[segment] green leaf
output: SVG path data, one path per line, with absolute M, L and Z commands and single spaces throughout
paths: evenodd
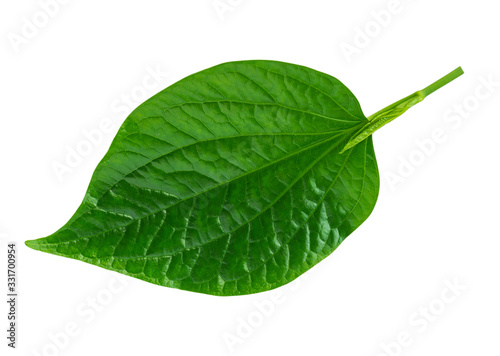
M 33 249 L 76 259 L 160 285 L 215 295 L 239 295 L 265 291 L 288 283 L 325 258 L 370 215 L 379 193 L 379 176 L 371 136 L 375 129 L 363 114 L 355 96 L 337 79 L 306 67 L 274 61 L 242 61 L 222 64 L 192 75 L 170 86 L 142 104 L 130 114 L 115 137 L 108 152 L 96 168 L 81 206 L 67 224 L 50 236 L 25 242 Z M 382 112 L 376 120 L 385 120 Z

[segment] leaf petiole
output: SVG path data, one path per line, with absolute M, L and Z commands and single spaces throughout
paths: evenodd
M 433 83 L 425 88 L 414 93 L 388 106 L 368 117 L 368 123 L 366 124 L 351 137 L 340 153 L 342 153 L 358 144 L 383 126 L 390 122 L 404 113 L 411 107 L 421 101 L 427 96 L 460 76 L 464 73 L 460 66 L 453 71 Z

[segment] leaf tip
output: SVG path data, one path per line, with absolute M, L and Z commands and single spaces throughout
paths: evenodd
M 33 249 L 38 250 L 39 250 L 37 240 L 26 240 L 25 243 L 26 246 Z

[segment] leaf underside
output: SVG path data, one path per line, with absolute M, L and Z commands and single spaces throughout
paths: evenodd
M 30 248 L 79 260 L 160 285 L 214 295 L 240 295 L 266 291 L 290 282 L 327 256 L 369 216 L 375 204 L 379 188 L 379 176 L 371 137 L 343 153 L 338 153 L 351 136 L 367 123 L 356 98 L 343 84 L 333 77 L 306 67 L 281 62 L 256 60 L 225 63 L 191 75 L 160 92 L 135 109 L 120 128 L 107 153 L 95 170 L 83 202 L 67 224 L 50 236 L 25 242 Z

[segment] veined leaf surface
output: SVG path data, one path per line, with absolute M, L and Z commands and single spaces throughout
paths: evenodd
M 354 95 L 334 77 L 305 67 L 281 62 L 257 60 L 225 63 L 194 74 L 168 87 L 139 106 L 124 122 L 107 153 L 95 170 L 82 204 L 67 224 L 50 236 L 25 242 L 31 248 L 83 261 L 163 286 L 216 295 L 238 295 L 260 292 L 281 286 L 293 280 L 327 256 L 368 217 L 374 207 L 379 192 L 379 178 L 370 131 L 372 122 L 364 116 Z

